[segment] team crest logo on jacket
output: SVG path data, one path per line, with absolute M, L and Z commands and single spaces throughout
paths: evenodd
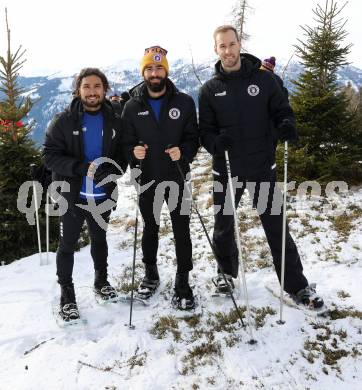
M 256 96 L 258 95 L 260 90 L 258 86 L 254 84 L 252 84 L 248 86 L 247 90 L 249 95 L 252 96 Z
M 179 118 L 180 116 L 180 110 L 177 108 L 172 108 L 169 110 L 169 114 L 170 118 L 175 120 Z

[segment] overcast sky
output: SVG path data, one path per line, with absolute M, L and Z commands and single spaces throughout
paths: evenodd
M 168 57 L 171 61 L 182 57 L 190 60 L 190 45 L 196 62 L 213 57 L 213 44 L 212 35 L 214 28 L 231 20 L 230 13 L 235 0 L 126 0 L 63 0 L 57 1 L 31 0 L 0 0 L 0 29 L 0 55 L 6 55 L 6 34 L 4 20 L 4 7 L 8 6 L 8 14 L 12 36 L 13 50 L 21 44 L 27 51 L 26 55 L 27 61 L 21 74 L 42 75 L 57 72 L 64 74 L 73 73 L 85 66 L 95 66 L 100 67 L 114 64 L 123 59 L 140 59 L 145 48 L 158 43 L 169 51 Z M 248 52 L 262 58 L 273 55 L 279 59 L 288 59 L 294 51 L 293 46 L 303 35 L 300 25 L 315 25 L 312 11 L 318 3 L 324 4 L 324 0 L 249 0 L 250 5 L 255 9 L 248 15 L 247 30 L 251 37 L 246 46 Z M 346 27 L 349 34 L 346 42 L 354 44 L 349 59 L 355 66 L 362 68 L 362 0 L 350 0 L 342 14 L 348 21 Z

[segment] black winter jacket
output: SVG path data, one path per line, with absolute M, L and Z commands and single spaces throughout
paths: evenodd
M 87 174 L 89 163 L 84 162 L 84 148 L 82 130 L 82 126 L 83 106 L 79 98 L 74 98 L 69 107 L 64 111 L 56 115 L 50 124 L 46 132 L 43 153 L 44 164 L 48 169 L 52 171 L 52 177 L 53 181 L 67 181 L 70 185 L 70 192 L 61 191 L 61 195 L 67 200 L 70 206 L 74 205 L 78 200 L 80 190 L 83 176 Z M 104 117 L 103 140 L 103 152 L 102 157 L 107 157 L 112 159 L 119 164 L 124 172 L 127 168 L 127 161 L 123 153 L 120 142 L 121 134 L 121 118 L 114 110 L 108 101 L 104 101 L 101 108 Z M 113 164 L 103 163 L 98 169 L 105 169 L 107 174 L 113 174 L 120 175 L 122 174 Z M 107 193 L 109 197 L 117 184 L 112 182 L 105 188 Z
M 171 180 L 180 182 L 181 179 L 176 165 L 164 151 L 169 145 L 178 146 L 181 151 L 180 164 L 185 175 L 190 170 L 189 166 L 196 154 L 199 146 L 199 139 L 195 104 L 191 97 L 178 91 L 172 82 L 167 78 L 166 91 L 162 105 L 159 122 L 158 123 L 152 109 L 148 102 L 147 86 L 143 82 L 132 89 L 130 93 L 132 98 L 126 103 L 122 116 L 122 124 L 124 131 L 122 142 L 125 146 L 125 151 L 132 166 L 137 162 L 132 151 L 140 141 L 148 145 L 146 156 L 142 163 L 142 183 L 154 180 L 158 182 Z
M 215 66 L 215 75 L 200 88 L 199 97 L 199 122 L 201 137 L 201 143 L 213 157 L 213 169 L 222 175 L 226 175 L 226 171 L 224 154 L 217 153 L 215 147 L 215 139 L 220 133 L 225 132 L 233 138 L 234 142 L 233 146 L 229 153 L 232 176 L 239 176 L 246 180 L 268 176 L 275 162 L 275 154 L 273 143 L 272 127 L 274 122 L 277 126 L 286 118 L 295 123 L 294 115 L 290 106 L 275 78 L 271 73 L 260 69 L 261 61 L 254 56 L 242 53 L 241 58 L 241 69 L 235 72 L 225 73 L 222 68 L 219 60 Z

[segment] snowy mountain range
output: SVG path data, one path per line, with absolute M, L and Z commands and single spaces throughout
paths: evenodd
M 71 100 L 72 84 L 74 79 L 74 75 L 67 76 L 54 74 L 50 76 L 28 77 L 20 77 L 19 82 L 22 87 L 27 91 L 26 94 L 38 100 L 29 115 L 28 121 L 34 122 L 32 135 L 34 140 L 40 145 L 43 141 L 45 129 L 55 114 L 63 110 Z M 123 60 L 111 66 L 101 69 L 106 73 L 111 85 L 111 89 L 110 94 L 114 91 L 121 92 L 129 89 L 141 81 L 137 62 L 133 60 Z M 191 95 L 197 104 L 197 96 L 200 83 L 196 77 L 191 64 L 187 60 L 181 59 L 171 64 L 171 68 L 170 76 L 180 90 Z M 356 89 L 362 86 L 362 69 L 350 66 L 342 69 L 338 72 L 339 83 L 344 86 L 349 80 Z M 215 60 L 213 59 L 194 66 L 200 79 L 203 83 L 211 77 Z M 299 63 L 295 62 L 289 64 L 284 76 L 285 84 L 289 90 L 292 90 L 292 85 L 290 81 L 297 78 L 303 67 Z M 278 65 L 275 73 L 282 75 L 284 67 L 283 63 Z

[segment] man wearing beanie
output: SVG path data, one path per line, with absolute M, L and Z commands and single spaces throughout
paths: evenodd
M 281 211 L 282 196 L 276 184 L 276 173 L 275 154 L 271 132 L 273 122 L 278 130 L 279 139 L 283 141 L 291 141 L 297 138 L 294 113 L 272 73 L 260 69 L 261 61 L 248 53 L 240 53 L 241 46 L 236 29 L 232 26 L 219 26 L 214 33 L 215 52 L 220 57 L 215 66 L 215 75 L 200 88 L 199 99 L 199 116 L 201 143 L 213 157 L 214 180 L 219 182 L 218 192 L 214 191 L 214 206 L 221 210 L 215 215 L 213 239 L 215 251 L 218 256 L 218 263 L 229 280 L 229 284 L 233 287 L 233 279 L 238 276 L 239 257 L 234 235 L 234 218 L 230 212 L 230 196 L 227 190 L 228 177 L 226 168 L 225 151 L 229 153 L 232 178 L 237 179 L 234 196 L 236 207 L 240 201 L 243 191 L 247 188 L 261 220 L 268 242 L 277 274 L 280 281 L 281 267 L 283 217 Z M 285 290 L 299 303 L 316 308 L 323 306 L 323 300 L 317 296 L 314 287 L 308 285 L 297 248 L 287 228 L 286 232 L 285 281 Z M 214 280 L 219 292 L 228 292 L 228 287 L 220 273 Z M 273 59 L 266 65 L 273 68 Z
M 142 299 L 147 299 L 155 292 L 160 282 L 157 263 L 158 237 L 161 207 L 164 200 L 167 202 L 170 213 L 175 241 L 177 268 L 174 290 L 173 305 L 182 310 L 191 310 L 195 307 L 193 294 L 188 282 L 189 274 L 193 267 L 192 260 L 192 249 L 189 226 L 190 219 L 188 206 L 185 211 L 184 183 L 177 166 L 181 167 L 185 177 L 189 171 L 191 163 L 197 152 L 199 144 L 195 104 L 191 97 L 179 91 L 168 77 L 169 71 L 169 65 L 166 57 L 167 51 L 159 46 L 153 46 L 146 49 L 140 64 L 140 70 L 144 81 L 130 90 L 131 99 L 126 103 L 122 116 L 122 122 L 124 129 L 124 136 L 123 141 L 131 166 L 135 166 L 140 162 L 141 172 L 139 180 L 141 185 L 149 183 L 148 188 L 140 194 L 139 201 L 140 210 L 144 221 L 144 227 L 142 241 L 143 261 L 145 268 L 145 275 L 138 289 L 138 294 Z
M 274 70 L 276 63 L 276 58 L 273 56 L 271 57 L 263 60 L 260 69 L 268 72 L 272 74 L 279 85 L 286 99 L 289 101 L 289 94 L 287 88 L 285 88 L 283 81 L 274 71 Z M 279 138 L 279 132 L 275 125 L 275 124 L 272 120 L 271 125 L 271 131 L 273 143 L 274 151 L 275 154 L 276 150 Z
M 274 70 L 276 63 L 276 59 L 273 55 L 272 57 L 265 59 L 262 61 L 262 65 L 261 67 L 265 69 L 270 70 L 272 72 L 274 72 Z
M 283 80 L 274 72 L 274 70 L 276 63 L 276 59 L 273 55 L 272 57 L 265 59 L 262 62 L 260 69 L 270 71 L 274 76 L 278 83 L 282 89 L 283 93 L 284 93 L 286 98 L 288 99 L 289 96 L 288 91 L 284 86 Z

